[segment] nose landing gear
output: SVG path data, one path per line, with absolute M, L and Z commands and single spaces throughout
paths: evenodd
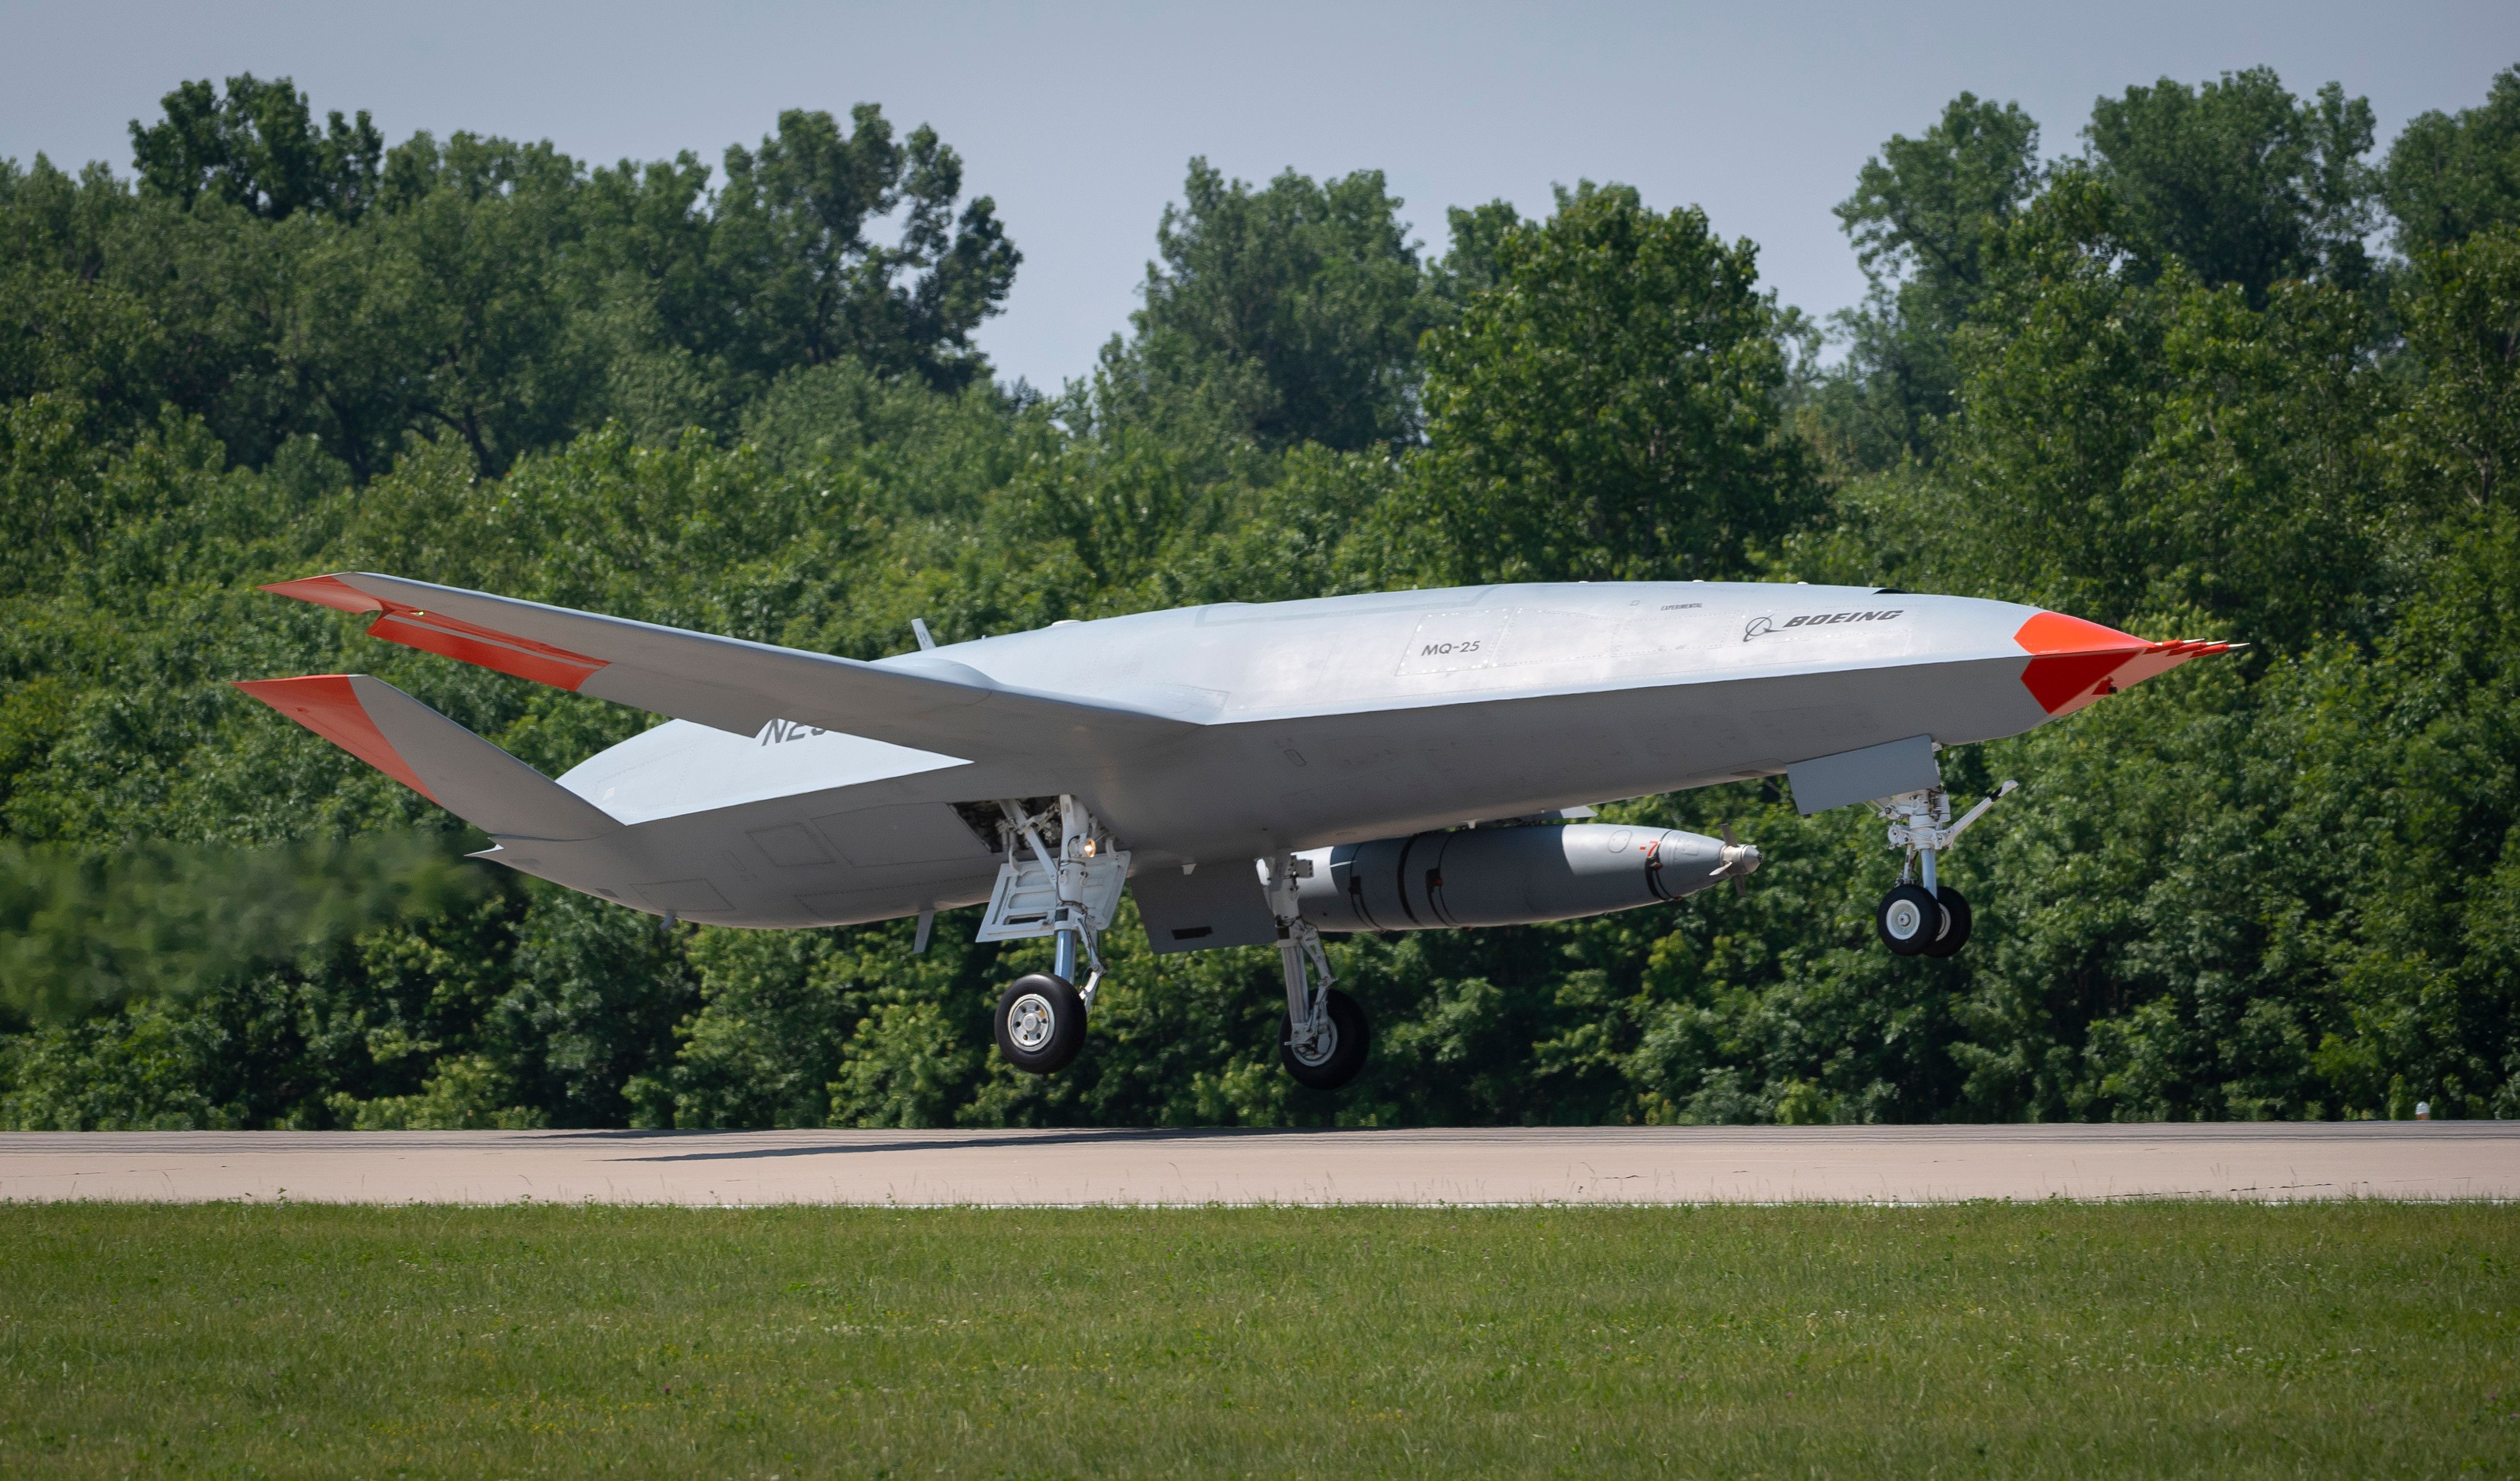
M 2017 782 L 2005 781 L 1996 793 L 1981 800 L 1955 824 L 1951 822 L 1949 794 L 1940 786 L 1901 793 L 1870 803 L 1877 814 L 1889 820 L 1888 842 L 1907 851 L 1900 879 L 1876 907 L 1876 930 L 1883 943 L 1896 955 L 1951 957 L 1966 942 L 1973 924 L 1970 907 L 1958 891 L 1938 881 L 1938 854 L 1947 849 L 1997 801 L 2017 788 Z M 1910 881 L 1912 868 L 1919 878 Z

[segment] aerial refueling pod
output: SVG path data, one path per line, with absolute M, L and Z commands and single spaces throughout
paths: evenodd
M 1303 918 L 1325 932 L 1380 931 L 1532 923 L 1582 918 L 1678 899 L 1725 878 L 1736 878 L 1758 868 L 1757 849 L 1684 831 L 1602 825 L 1487 827 L 1428 832 L 1300 852 L 1299 903 Z

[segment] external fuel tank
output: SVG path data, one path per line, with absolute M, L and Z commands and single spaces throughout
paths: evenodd
M 1577 824 L 1488 827 L 1442 830 L 1314 850 L 1296 856 L 1313 867 L 1298 884 L 1303 917 L 1325 932 L 1380 931 L 1532 923 L 1582 918 L 1674 900 L 1757 868 L 1757 849 L 1685 831 L 1607 825 Z

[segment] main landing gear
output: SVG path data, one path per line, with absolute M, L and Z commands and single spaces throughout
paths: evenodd
M 1054 970 L 1020 977 L 1002 993 L 992 1022 L 996 1045 L 1013 1066 L 1034 1074 L 1051 1074 L 1072 1062 L 1083 1048 L 1087 1017 L 1102 972 L 1096 940 L 1112 923 L 1130 861 L 1076 797 L 1064 795 L 1033 812 L 1024 801 L 1002 801 L 1000 830 L 1006 856 L 978 941 L 1055 938 Z M 1091 969 L 1081 988 L 1075 985 L 1080 955 Z M 1058 843 L 1056 853 L 1044 839 L 1055 822 Z
M 1954 825 L 1947 791 L 1940 786 L 1901 793 L 1870 803 L 1877 814 L 1889 820 L 1888 842 L 1907 851 L 1898 882 L 1876 907 L 1876 932 L 1895 955 L 1948 957 L 1957 953 L 1969 937 L 1973 918 L 1965 898 L 1955 888 L 1938 882 L 1937 861 L 1993 804 L 2015 789 L 2018 784 L 2007 780 L 1996 793 L 1981 800 Z
M 1017 1068 L 1033 1074 L 1051 1074 L 1072 1062 L 1084 1045 L 1086 1010 L 1085 997 L 1062 975 L 1033 972 L 1017 979 L 1003 992 L 995 1012 L 994 1035 L 1000 1052 Z
M 1337 989 L 1317 928 L 1301 917 L 1297 881 L 1312 875 L 1313 862 L 1282 852 L 1263 862 L 1269 906 L 1277 921 L 1287 1007 L 1280 1027 L 1281 1061 L 1296 1082 L 1316 1090 L 1335 1090 L 1349 1083 L 1363 1067 L 1371 1044 L 1365 1012 L 1351 996 Z M 1320 977 L 1318 986 L 1309 981 L 1308 967 Z
M 1075 796 L 1001 802 L 999 827 L 1004 862 L 977 941 L 1054 938 L 1054 969 L 1020 976 L 1002 993 L 994 1014 L 993 1037 L 1003 1056 L 1020 1071 L 1047 1075 L 1068 1066 L 1082 1050 L 1095 992 L 1103 974 L 1097 940 L 1113 922 L 1130 861 Z M 1313 862 L 1283 852 L 1259 862 L 1259 873 L 1278 931 L 1287 999 L 1279 1036 L 1282 1062 L 1292 1077 L 1309 1088 L 1333 1091 L 1355 1079 L 1370 1051 L 1370 1032 L 1365 1012 L 1349 994 L 1337 990 L 1317 927 L 1302 917 L 1297 880 L 1310 875 Z M 1081 988 L 1075 985 L 1080 957 L 1091 970 Z

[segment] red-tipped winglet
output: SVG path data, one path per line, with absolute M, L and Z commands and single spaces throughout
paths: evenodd
M 607 666 L 607 661 L 400 604 L 360 591 L 334 574 L 262 586 L 262 590 L 346 611 L 381 614 L 367 631 L 371 636 L 573 692 L 594 673 Z
M 432 801 L 438 800 L 382 734 L 359 700 L 349 675 L 323 675 L 238 682 L 234 686 Z
M 2233 644 L 2183 639 L 2155 643 L 2059 612 L 2042 611 L 2029 618 L 2015 634 L 2015 643 L 2032 655 L 2023 672 L 2022 683 L 2050 715 L 2064 715 L 2195 657 L 2230 651 Z

